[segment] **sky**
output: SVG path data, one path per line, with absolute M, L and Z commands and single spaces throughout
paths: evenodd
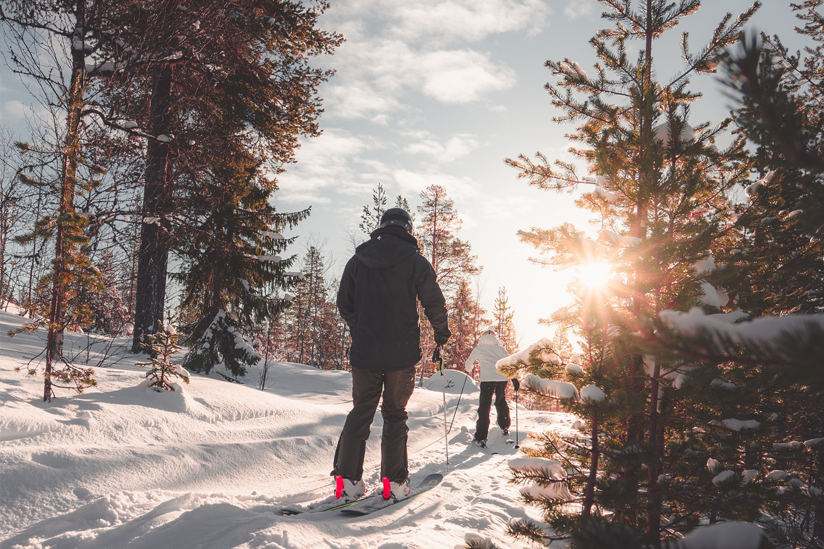
M 553 108 L 543 85 L 553 77 L 543 65 L 547 59 L 572 59 L 589 71 L 596 60 L 588 39 L 609 24 L 601 18 L 602 6 L 593 0 L 339 0 L 322 18 L 322 27 L 342 33 L 347 40 L 334 55 L 321 61 L 324 67 L 336 68 L 337 74 L 319 89 L 326 110 L 321 119 L 322 137 L 306 142 L 297 154 L 297 162 L 280 178 L 279 207 L 298 209 L 312 205 L 312 217 L 295 232 L 319 237 L 339 272 L 352 252 L 351 234 L 356 233 L 363 205 L 371 205 L 372 190 L 381 182 L 391 198 L 401 194 L 416 208 L 421 190 L 434 183 L 445 186 L 464 223 L 458 237 L 469 242 L 483 270 L 478 282 L 482 301 L 490 309 L 499 287 L 506 287 L 523 347 L 553 331 L 537 322 L 571 300 L 565 290 L 570 276 L 529 262 L 536 249 L 520 241 L 516 232 L 536 227 L 550 228 L 569 221 L 581 229 L 591 229 L 586 212 L 574 208 L 574 196 L 531 188 L 504 160 L 541 151 L 551 159 L 572 160 L 565 134 L 574 130 L 574 124 L 556 124 L 551 119 L 561 113 Z M 657 69 L 662 77 L 675 73 L 682 63 L 677 45 L 682 31 L 688 31 L 693 50 L 700 48 L 728 10 L 736 16 L 751 4 L 745 0 L 711 0 L 662 40 Z M 706 95 L 692 107 L 692 122 L 718 122 L 728 114 L 730 103 L 714 77 L 698 77 L 692 86 Z M 793 43 L 794 16 L 784 0 L 768 0 L 748 27 L 781 36 L 785 43 Z
M 571 300 L 565 289 L 570 276 L 529 262 L 536 250 L 518 239 L 517 231 L 553 227 L 568 222 L 580 229 L 593 229 L 585 212 L 574 208 L 574 196 L 531 188 L 504 160 L 541 151 L 551 160 L 572 160 L 566 135 L 575 125 L 554 123 L 555 111 L 543 86 L 553 78 L 544 62 L 569 58 L 589 72 L 596 59 L 588 39 L 610 23 L 600 18 L 603 6 L 593 0 L 334 0 L 320 21 L 323 28 L 344 34 L 346 42 L 331 56 L 318 59 L 315 65 L 336 70 L 336 74 L 319 88 L 325 111 L 319 120 L 323 135 L 303 142 L 296 159 L 280 177 L 274 204 L 281 211 L 296 211 L 311 206 L 313 214 L 290 234 L 300 238 L 291 252 L 302 256 L 309 242 L 322 245 L 331 278 L 337 277 L 353 251 L 353 238 L 366 239 L 357 227 L 363 206 L 372 204 L 372 192 L 380 182 L 391 198 L 402 194 L 416 210 L 420 192 L 431 183 L 443 185 L 454 202 L 464 226 L 457 236 L 469 242 L 483 270 L 475 285 L 483 304 L 490 310 L 498 289 L 505 286 L 523 347 L 553 332 L 537 322 Z M 705 0 L 705 5 L 657 45 L 657 69 L 662 77 L 676 73 L 682 62 L 677 48 L 681 32 L 688 31 L 693 51 L 701 47 L 727 11 L 737 15 L 752 3 L 747 0 Z M 792 29 L 796 22 L 786 0 L 766 0 L 748 28 L 779 35 L 790 47 L 801 47 Z M 694 78 L 691 89 L 705 93 L 692 107 L 692 124 L 721 121 L 731 107 L 714 76 Z M 24 132 L 24 107 L 32 102 L 21 85 L 5 66 L 0 72 L 0 104 L 3 123 Z

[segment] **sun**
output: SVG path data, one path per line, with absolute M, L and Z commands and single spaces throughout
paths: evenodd
M 593 262 L 580 265 L 578 268 L 578 278 L 586 287 L 595 288 L 605 285 L 611 277 L 610 275 L 611 267 L 609 264 L 601 262 Z

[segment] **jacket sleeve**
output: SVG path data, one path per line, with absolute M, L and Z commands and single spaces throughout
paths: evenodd
M 479 347 L 475 347 L 466 360 L 464 366 L 464 371 L 469 371 L 469 369 L 475 361 L 479 359 L 477 351 Z
M 436 275 L 430 263 L 422 255 L 418 255 L 418 261 L 416 277 L 416 292 L 426 316 L 433 328 L 436 345 L 443 345 L 450 339 L 451 333 L 448 327 L 448 318 L 445 303 L 445 299 L 436 279 Z
M 357 259 L 353 256 L 347 264 L 341 277 L 340 286 L 338 291 L 336 303 L 340 314 L 351 330 L 356 324 L 354 302 L 355 296 L 355 271 L 357 267 Z

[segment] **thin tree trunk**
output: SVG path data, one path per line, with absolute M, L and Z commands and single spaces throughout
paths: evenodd
M 660 497 L 658 491 L 658 478 L 661 473 L 661 467 L 663 443 L 660 432 L 658 407 L 659 401 L 658 397 L 660 365 L 656 363 L 653 372 L 650 390 L 649 407 L 649 433 L 650 445 L 653 455 L 653 463 L 648 463 L 647 512 L 647 522 L 646 531 L 649 543 L 658 543 L 660 536 L 660 528 L 661 512 Z
M 813 539 L 824 539 L 824 503 L 819 500 L 813 504 L 814 520 L 813 519 L 812 535 Z M 820 479 L 824 473 L 824 450 L 819 450 L 814 459 L 816 463 L 816 469 Z M 824 487 L 820 485 L 815 487 L 820 489 Z
M 77 181 L 77 171 L 80 141 L 79 133 L 85 86 L 85 55 L 82 49 L 72 48 L 72 69 L 67 108 L 67 126 L 61 178 L 61 189 L 60 202 L 55 229 L 55 256 L 52 277 L 52 290 L 49 309 L 43 401 L 50 401 L 53 393 L 51 379 L 54 369 L 53 362 L 62 356 L 62 348 L 64 324 L 64 297 L 68 275 L 68 264 L 71 254 L 71 244 L 67 244 L 65 238 L 68 228 L 67 224 L 74 213 L 74 198 Z M 79 27 L 85 19 L 85 2 L 77 2 L 75 8 L 75 18 Z M 83 29 L 79 28 L 78 33 L 84 33 Z
M 597 472 L 600 455 L 598 432 L 598 425 L 597 416 L 593 414 L 590 421 L 591 431 L 591 461 L 589 474 L 586 485 L 582 512 L 582 516 L 586 517 L 590 516 L 592 507 L 594 503 L 594 489 L 597 478 Z

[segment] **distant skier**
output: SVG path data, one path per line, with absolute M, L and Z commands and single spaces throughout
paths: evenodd
M 493 397 L 497 413 L 497 422 L 506 436 L 511 423 L 508 404 L 505 395 L 508 378 L 496 370 L 496 361 L 511 355 L 501 344 L 494 330 L 487 330 L 480 339 L 478 344 L 473 350 L 465 362 L 465 370 L 469 372 L 475 362 L 479 363 L 481 387 L 477 422 L 474 442 L 482 447 L 486 447 L 490 420 L 490 413 Z
M 408 482 L 407 445 L 408 434 L 406 406 L 414 389 L 416 364 L 421 360 L 419 319 L 416 304 L 418 299 L 433 328 L 435 344 L 442 347 L 450 337 L 444 297 L 431 264 L 419 251 L 410 216 L 404 209 L 391 208 L 382 215 L 379 228 L 372 232 L 370 240 L 360 245 L 344 269 L 337 298 L 338 309 L 351 330 L 352 342 L 350 351 L 353 385 L 353 408 L 348 415 L 335 452 L 333 474 L 336 479 L 335 496 L 343 502 L 361 497 L 366 492 L 362 480 L 365 449 L 375 411 L 383 393 L 381 412 L 384 422 L 381 443 L 381 474 L 384 499 L 404 499 L 410 495 Z

